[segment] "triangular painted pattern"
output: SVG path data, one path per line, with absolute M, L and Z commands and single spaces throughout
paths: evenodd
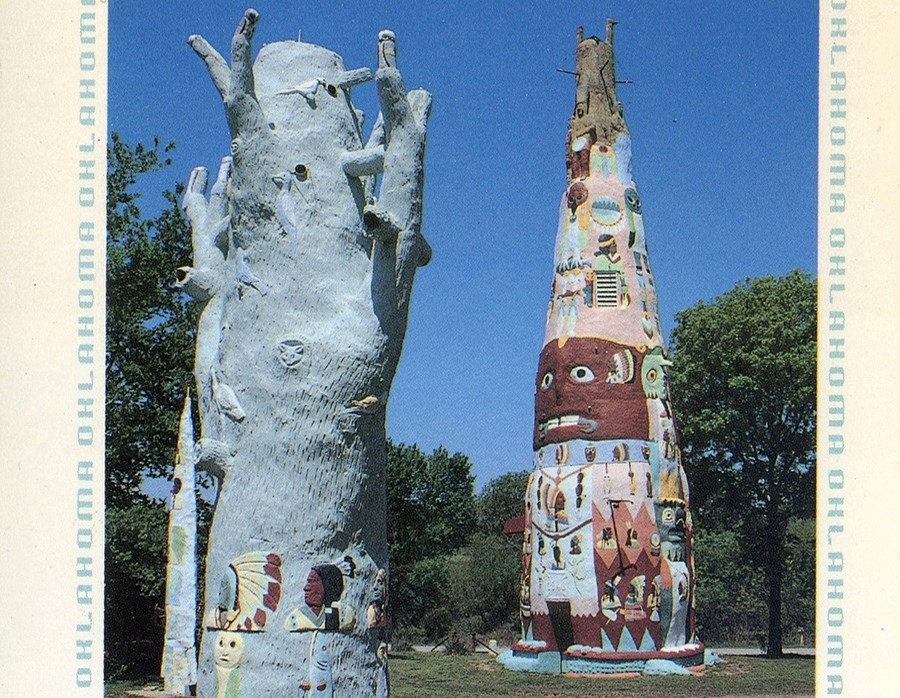
M 639 649 L 639 651 L 643 652 L 656 651 L 657 647 L 655 642 L 650 634 L 649 629 L 645 631 Z
M 612 652 L 615 651 L 615 646 L 612 642 L 607 633 L 606 630 L 601 630 L 601 646 L 604 651 L 608 651 Z
M 620 652 L 636 652 L 638 649 L 634 639 L 628 628 L 623 628 L 619 641 L 617 650 Z

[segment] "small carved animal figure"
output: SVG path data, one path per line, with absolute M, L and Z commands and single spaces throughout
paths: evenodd
M 292 255 L 296 255 L 299 250 L 298 221 L 296 210 L 291 194 L 294 175 L 289 172 L 280 172 L 272 177 L 273 182 L 278 186 L 279 190 L 275 203 L 277 220 L 289 237 Z
M 220 413 L 232 420 L 237 422 L 241 421 L 247 416 L 239 403 L 236 395 L 233 389 L 225 383 L 218 382 L 214 368 L 211 372 L 211 378 L 213 394 Z
M 242 295 L 244 286 L 253 288 L 264 296 L 268 293 L 269 287 L 252 271 L 247 262 L 246 257 L 246 252 L 242 249 L 238 247 L 237 254 L 237 262 L 236 271 L 239 284 L 239 296 Z
M 386 406 L 388 396 L 387 392 L 383 392 L 382 394 L 376 397 L 371 395 L 365 397 L 361 399 L 352 401 L 350 406 L 344 411 L 348 413 L 365 414 L 372 414 Z

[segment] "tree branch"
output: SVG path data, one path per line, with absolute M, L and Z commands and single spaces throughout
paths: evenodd
M 255 99 L 255 91 L 253 75 L 253 66 L 251 42 L 260 15 L 253 9 L 247 9 L 240 21 L 233 35 L 231 44 L 232 64 L 230 87 L 230 96 L 234 99 L 241 99 L 248 96 Z
M 252 39 L 259 16 L 255 9 L 247 9 L 239 22 L 232 39 L 231 50 L 232 67 L 229 69 L 221 55 L 200 35 L 191 35 L 188 39 L 189 45 L 205 62 L 215 86 L 224 102 L 230 130 L 233 138 L 242 132 L 260 128 L 264 121 L 262 110 L 256 98 L 253 74 Z
M 208 170 L 203 167 L 197 167 L 192 172 L 183 199 L 183 207 L 191 223 L 192 232 L 193 266 L 178 268 L 176 285 L 182 288 L 195 300 L 206 301 L 218 292 L 222 283 L 226 249 L 222 250 L 230 222 L 228 213 L 227 184 L 231 170 L 231 157 L 224 157 L 221 162 L 216 182 L 208 202 L 205 195 L 208 184 Z
M 223 100 L 227 97 L 229 89 L 230 79 L 230 71 L 223 57 L 200 35 L 189 35 L 188 42 L 191 47 L 204 61 L 207 67 L 213 82 L 220 95 Z
M 379 46 L 379 68 L 375 75 L 381 106 L 380 119 L 383 123 L 384 155 L 384 172 L 377 203 L 366 206 L 363 219 L 367 232 L 382 245 L 394 245 L 395 262 L 394 267 L 395 282 L 398 293 L 398 308 L 402 313 L 406 309 L 416 268 L 428 264 L 432 250 L 421 233 L 423 188 L 424 184 L 424 153 L 426 142 L 426 129 L 431 103 L 431 95 L 423 90 L 415 90 L 407 94 L 399 70 L 391 65 L 396 52 L 392 49 L 385 51 L 384 31 Z M 382 129 L 377 124 L 367 148 L 381 140 Z

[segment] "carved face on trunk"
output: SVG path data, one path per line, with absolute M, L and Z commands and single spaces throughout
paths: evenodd
M 337 565 L 331 564 L 316 565 L 310 570 L 304 590 L 306 604 L 318 614 L 323 607 L 330 606 L 340 600 L 344 589 L 343 572 Z
M 318 572 L 313 568 L 309 574 L 304 589 L 305 603 L 318 614 L 323 606 L 325 591 L 323 582 Z
M 671 560 L 676 561 L 684 560 L 685 553 L 686 527 L 686 513 L 684 504 L 677 500 L 663 500 L 655 503 L 656 521 L 666 557 Z
M 654 347 L 647 354 L 643 362 L 641 372 L 642 385 L 647 398 L 658 398 L 666 401 L 668 396 L 665 369 L 673 363 L 664 357 L 661 347 Z
M 572 337 L 561 348 L 557 341 L 550 342 L 541 353 L 537 375 L 534 444 L 535 449 L 549 443 L 558 443 L 575 439 L 599 440 L 612 439 L 648 439 L 648 415 L 645 395 L 641 385 L 635 381 L 620 384 L 607 382 L 611 357 L 625 349 L 624 345 L 596 338 Z M 635 351 L 636 360 L 641 361 L 642 355 Z
M 220 632 L 214 646 L 214 657 L 216 665 L 223 668 L 233 668 L 241 663 L 244 653 L 244 640 L 238 632 Z

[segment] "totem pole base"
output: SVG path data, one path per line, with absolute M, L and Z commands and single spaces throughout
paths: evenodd
M 559 673 L 576 676 L 597 675 L 634 675 L 691 674 L 689 667 L 704 666 L 706 653 L 704 645 L 698 642 L 670 651 L 638 652 L 610 652 L 585 646 L 573 645 L 564 652 L 543 651 L 539 648 L 519 643 L 498 657 L 498 661 L 510 670 L 554 674 Z

